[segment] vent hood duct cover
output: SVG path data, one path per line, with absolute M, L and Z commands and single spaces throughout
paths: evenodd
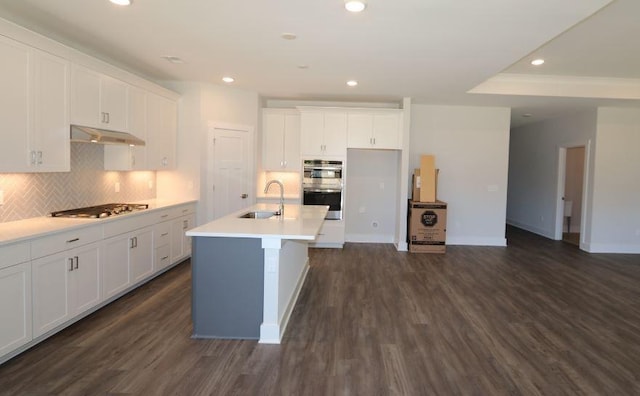
M 71 131 L 70 136 L 72 142 L 84 142 L 88 143 L 111 144 L 131 145 L 140 146 L 145 146 L 145 142 L 142 140 L 128 133 L 106 130 L 74 125 L 71 125 Z

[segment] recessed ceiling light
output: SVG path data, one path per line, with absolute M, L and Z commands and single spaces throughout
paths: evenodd
M 366 7 L 366 3 L 364 1 L 360 0 L 346 0 L 345 3 L 345 7 L 348 11 L 356 13 L 359 12 L 363 11 Z
M 176 56 L 162 56 L 162 58 L 174 64 L 183 64 L 184 62 L 182 59 Z
M 535 66 L 539 66 L 545 63 L 544 59 L 536 59 L 532 61 L 531 60 L 531 64 Z
M 226 83 L 232 83 L 236 80 L 235 79 L 229 76 L 226 76 L 221 79 Z
M 109 0 L 114 4 L 123 6 L 127 6 L 131 4 L 132 2 L 132 0 Z
M 347 80 L 347 85 L 351 87 L 354 87 L 358 85 L 358 82 L 355 80 L 349 80 L 348 82 Z
M 293 33 L 286 33 L 286 32 L 281 34 L 281 38 L 285 39 L 286 40 L 295 40 L 297 37 L 297 35 Z

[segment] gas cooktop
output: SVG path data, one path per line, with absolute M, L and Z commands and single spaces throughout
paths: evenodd
M 83 218 L 105 218 L 111 216 L 128 213 L 140 210 L 148 209 L 149 205 L 145 204 L 109 203 L 109 204 L 73 209 L 61 211 L 51 212 L 51 217 Z

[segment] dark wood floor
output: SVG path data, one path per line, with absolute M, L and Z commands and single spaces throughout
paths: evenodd
M 282 345 L 261 345 L 251 341 L 190 340 L 190 266 L 187 262 L 0 367 L 0 393 L 4 395 L 89 394 L 181 395 L 632 395 L 640 395 L 640 255 L 589 255 L 566 243 L 547 240 L 516 229 L 508 229 L 509 248 L 449 247 L 445 255 L 419 255 L 396 252 L 391 245 L 347 244 L 344 250 L 312 250 L 310 271 Z

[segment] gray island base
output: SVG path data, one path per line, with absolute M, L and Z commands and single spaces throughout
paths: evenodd
M 192 304 L 193 338 L 252 339 L 258 339 L 260 343 L 280 343 L 309 268 L 308 259 L 308 243 L 314 240 L 324 220 L 328 207 L 318 206 L 285 205 L 285 216 L 276 216 L 266 219 L 239 218 L 244 212 L 269 209 L 270 205 L 258 204 L 186 232 L 193 239 L 192 268 Z

